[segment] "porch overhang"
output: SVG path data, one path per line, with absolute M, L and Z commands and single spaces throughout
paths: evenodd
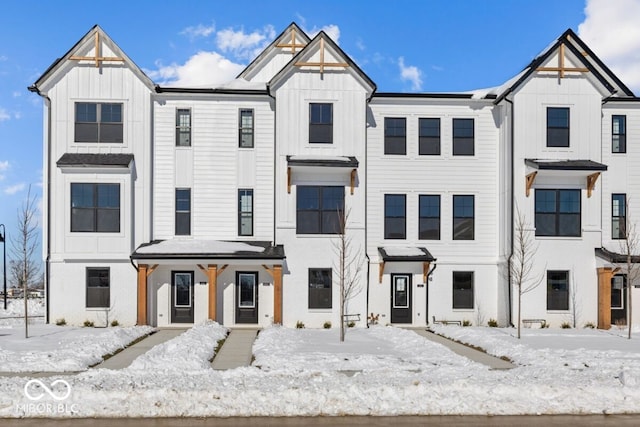
M 597 258 L 613 265 L 627 264 L 627 255 L 614 252 L 607 249 L 603 247 L 595 249 L 595 254 Z M 632 255 L 630 258 L 631 263 L 634 264 L 640 263 L 640 255 Z
M 286 155 L 287 165 L 287 193 L 290 193 L 291 189 L 292 176 L 294 169 L 300 171 L 316 171 L 320 170 L 325 172 L 334 174 L 345 171 L 349 173 L 350 181 L 350 194 L 353 195 L 356 182 L 357 170 L 359 166 L 359 162 L 355 156 L 332 156 L 304 155 Z
M 64 170 L 71 169 L 80 168 L 84 169 L 91 168 L 130 169 L 134 158 L 134 154 L 108 153 L 97 154 L 83 153 L 64 153 L 56 163 L 58 167 Z
M 591 197 L 595 185 L 601 173 L 608 169 L 607 165 L 590 160 L 568 160 L 546 159 L 525 159 L 525 164 L 527 168 L 525 179 L 526 196 L 528 197 L 536 179 L 542 177 L 549 178 L 569 178 L 586 179 L 587 197 Z
M 384 274 L 384 269 L 387 262 L 420 262 L 423 266 L 423 279 L 426 284 L 429 274 L 434 270 L 430 270 L 430 265 L 438 260 L 424 247 L 406 247 L 388 246 L 386 247 L 378 247 L 378 250 L 381 260 L 379 264 L 379 283 L 382 283 L 382 278 Z

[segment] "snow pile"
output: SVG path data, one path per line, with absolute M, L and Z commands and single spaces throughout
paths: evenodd
M 0 371 L 5 372 L 31 372 L 44 371 L 51 372 L 82 371 L 102 361 L 104 356 L 115 352 L 125 347 L 130 343 L 140 337 L 149 334 L 153 329 L 147 326 L 119 328 L 82 328 L 66 326 L 44 325 L 29 325 L 29 339 L 24 339 L 24 326 L 0 327 Z
M 0 325 L 11 325 L 24 324 L 24 298 L 11 298 L 7 300 L 7 310 L 4 310 L 4 306 L 2 298 L 0 298 Z M 29 322 L 43 323 L 45 311 L 45 300 L 42 298 L 33 298 L 27 300 L 29 316 L 36 316 Z
M 128 369 L 135 371 L 146 371 L 169 370 L 184 372 L 210 369 L 209 361 L 213 358 L 218 341 L 225 338 L 228 330 L 214 321 L 209 320 L 192 328 L 175 338 L 154 347 L 144 354 L 135 359 Z

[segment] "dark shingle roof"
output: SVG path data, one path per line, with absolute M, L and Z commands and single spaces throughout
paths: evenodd
M 57 167 L 68 166 L 79 166 L 81 167 L 102 166 L 129 167 L 134 158 L 133 154 L 98 154 L 76 153 L 65 153 L 57 162 Z
M 438 260 L 433 257 L 431 253 L 424 247 L 406 248 L 401 249 L 415 249 L 415 251 L 408 250 L 406 255 L 398 255 L 394 254 L 393 247 L 378 247 L 378 250 L 381 256 L 383 261 L 408 262 L 416 261 L 419 262 L 430 262 Z M 405 252 L 404 250 L 399 252 Z
M 561 170 L 584 171 L 606 171 L 609 166 L 590 160 L 549 160 L 529 159 L 525 159 L 526 164 L 539 170 Z
M 605 248 L 595 248 L 595 252 L 596 256 L 612 263 L 619 264 L 625 264 L 627 261 L 627 255 L 614 252 L 610 251 Z M 640 263 L 640 255 L 631 255 L 631 263 Z
M 288 156 L 286 157 L 288 166 L 306 166 L 329 167 L 341 167 L 356 168 L 359 166 L 359 162 L 356 157 L 350 156 L 325 157 L 319 156 L 308 157 L 302 156 Z

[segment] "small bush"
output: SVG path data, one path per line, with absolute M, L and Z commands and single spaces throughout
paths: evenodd
M 463 320 L 462 322 L 462 326 L 465 327 L 472 326 L 472 322 L 469 320 Z
M 58 326 L 65 326 L 66 324 L 66 320 L 64 318 L 60 318 L 55 321 L 55 324 Z
M 110 324 L 112 327 L 116 327 L 119 326 L 119 322 L 117 320 L 113 320 Z
M 564 322 L 561 324 L 561 328 L 564 329 L 568 329 L 572 328 L 571 324 L 568 322 Z
M 497 327 L 498 325 L 498 321 L 492 318 L 488 320 L 487 325 L 490 327 Z
M 544 320 L 541 324 L 541 329 L 548 328 L 549 328 L 549 324 L 545 321 Z
M 326 329 L 330 329 L 332 327 L 332 323 L 329 321 L 325 321 L 323 325 L 324 328 Z
M 593 322 L 587 322 L 586 324 L 585 322 L 584 328 L 596 329 L 594 328 L 596 327 L 595 324 Z
M 89 320 L 85 320 L 84 322 L 84 326 L 87 327 L 94 327 L 94 322 Z
M 303 329 L 305 328 L 305 324 L 301 321 L 297 321 L 296 326 L 297 329 Z
M 380 314 L 378 314 L 374 315 L 373 311 L 368 317 L 368 324 L 371 325 L 377 325 L 379 321 Z
M 355 321 L 349 321 L 347 325 L 350 329 L 351 328 L 355 327 Z

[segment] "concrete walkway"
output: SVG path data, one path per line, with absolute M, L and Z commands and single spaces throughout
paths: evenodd
M 220 370 L 232 369 L 250 365 L 252 360 L 252 346 L 258 333 L 258 329 L 232 329 L 221 348 L 215 356 L 211 364 L 213 369 Z
M 511 369 L 515 367 L 512 363 L 493 356 L 486 353 L 456 342 L 441 336 L 422 328 L 409 328 L 414 332 L 430 340 L 446 346 L 454 352 L 458 354 L 474 361 L 488 366 L 492 369 L 500 370 Z
M 134 359 L 158 345 L 176 337 L 186 331 L 186 329 L 179 328 L 181 329 L 161 329 L 145 338 L 133 345 L 128 347 L 106 360 L 92 367 L 92 369 L 123 369 L 127 367 L 132 363 Z

